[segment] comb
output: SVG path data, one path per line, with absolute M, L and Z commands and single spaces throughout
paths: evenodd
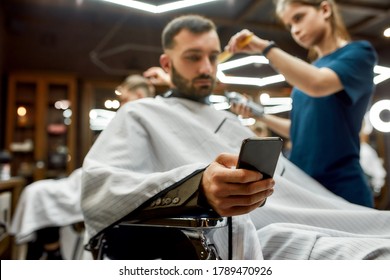
M 226 61 L 232 57 L 233 55 L 233 53 L 229 51 L 223 51 L 223 52 L 219 54 L 217 59 L 218 63 L 221 63 Z M 237 43 L 238 48 L 240 49 L 244 47 L 250 43 L 252 39 L 253 35 L 254 34 L 251 34 L 246 37 L 246 38 L 241 41 Z

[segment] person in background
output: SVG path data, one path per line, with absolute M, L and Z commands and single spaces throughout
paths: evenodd
M 334 193 L 353 203 L 373 207 L 373 196 L 359 161 L 359 131 L 374 89 L 373 78 L 373 69 L 377 60 L 376 52 L 368 41 L 351 41 L 341 18 L 334 0 L 275 0 L 276 14 L 298 44 L 309 51 L 309 56 L 314 61 L 310 64 L 282 50 L 274 42 L 256 36 L 250 31 L 245 29 L 233 36 L 225 48 L 232 53 L 242 52 L 250 54 L 261 53 L 269 60 L 271 66 L 285 77 L 286 81 L 293 86 L 292 97 L 293 105 L 290 120 L 270 115 L 264 115 L 257 119 L 267 124 L 269 128 L 283 137 L 290 138 L 292 145 L 290 160 Z M 232 109 L 243 115 L 251 115 L 250 110 L 243 105 L 238 105 Z M 239 43 L 249 36 L 253 36 L 246 46 L 239 48 Z
M 121 106 L 128 102 L 137 100 L 142 98 L 151 97 L 155 97 L 155 88 L 153 84 L 147 78 L 140 75 L 130 75 L 117 87 L 115 92 L 118 95 Z
M 383 159 L 380 158 L 377 152 L 370 144 L 370 135 L 372 131 L 372 127 L 368 119 L 365 118 L 363 124 L 360 134 L 361 145 L 360 150 L 360 162 L 364 172 L 375 196 L 379 196 L 381 194 L 382 188 L 385 184 L 385 180 L 387 173 L 384 167 Z
M 28 244 L 26 259 L 43 259 L 54 260 L 63 259 L 63 254 L 61 249 L 60 234 L 60 228 L 66 226 L 84 222 L 80 205 L 81 189 L 81 179 L 82 169 L 78 168 L 71 173 L 68 177 L 60 179 L 49 179 L 37 181 L 25 187 L 20 197 L 10 229 L 10 234 L 15 236 L 16 243 L 21 244 Z M 122 105 L 135 100 L 148 97 L 154 97 L 155 92 L 154 87 L 149 80 L 138 74 L 128 76 L 116 89 L 116 92 Z

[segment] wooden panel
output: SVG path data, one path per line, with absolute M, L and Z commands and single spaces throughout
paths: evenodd
M 18 177 L 14 177 L 9 180 L 0 181 L 0 192 L 11 192 L 11 221 L 15 211 L 21 192 L 26 182 L 24 178 Z M 14 238 L 10 236 L 6 237 L 0 241 L 0 259 L 11 259 L 15 252 L 17 247 L 15 245 Z

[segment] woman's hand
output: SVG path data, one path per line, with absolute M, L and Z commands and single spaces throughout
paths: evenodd
M 250 31 L 246 29 L 245 29 L 241 31 L 232 36 L 227 45 L 224 49 L 232 53 L 239 53 L 258 54 L 262 52 L 269 43 L 269 41 L 267 40 L 262 39 L 255 35 Z M 243 45 L 242 42 L 246 40 L 247 37 L 251 37 L 251 39 L 248 44 Z

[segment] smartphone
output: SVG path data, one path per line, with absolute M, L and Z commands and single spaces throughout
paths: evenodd
M 272 178 L 274 174 L 275 170 L 283 144 L 283 140 L 278 137 L 251 137 L 243 140 L 240 151 L 238 161 L 237 168 L 241 168 L 246 169 L 259 171 L 264 175 L 263 179 Z

